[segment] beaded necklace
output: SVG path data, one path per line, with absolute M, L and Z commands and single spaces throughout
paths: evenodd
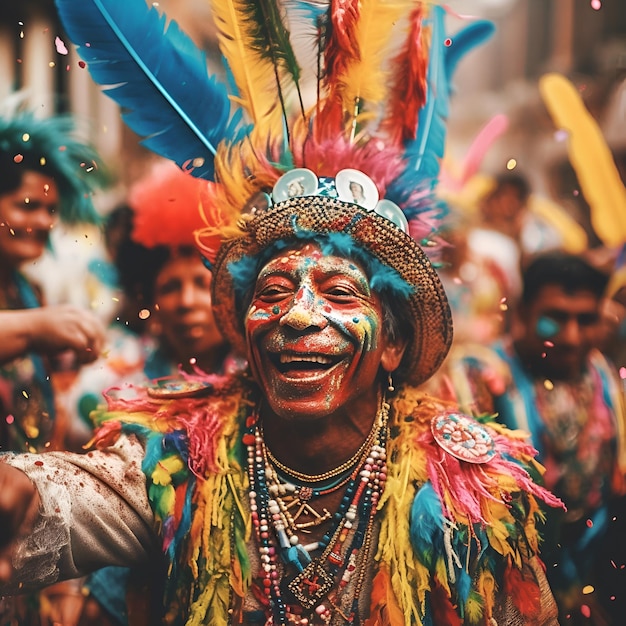
M 374 516 L 387 477 L 386 456 L 387 426 L 389 406 L 382 396 L 380 406 L 370 434 L 367 439 L 371 443 L 364 450 L 347 477 L 328 472 L 339 478 L 332 484 L 313 488 L 309 485 L 300 486 L 281 480 L 265 445 L 257 410 L 249 421 L 246 436 L 248 460 L 250 510 L 261 561 L 263 593 L 266 599 L 267 624 L 277 625 L 322 623 L 330 624 L 335 614 L 348 624 L 358 612 L 358 599 L 365 580 L 367 562 L 371 551 Z M 333 516 L 326 509 L 321 516 L 307 505 L 310 498 L 338 490 L 345 485 L 345 491 L 338 510 Z M 319 542 L 303 546 L 297 533 L 311 525 L 317 525 L 332 517 L 332 524 Z M 313 515 L 312 523 L 297 524 L 298 515 L 291 514 L 294 505 Z M 284 576 L 291 577 L 284 590 L 280 584 Z M 343 596 L 351 583 L 351 598 Z M 310 553 L 320 549 L 322 554 L 313 558 Z M 286 467 L 286 472 L 293 477 L 293 471 Z M 296 602 L 289 600 L 290 595 Z

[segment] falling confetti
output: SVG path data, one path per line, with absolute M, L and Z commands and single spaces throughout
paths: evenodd
M 68 50 L 65 44 L 61 38 L 57 36 L 55 39 L 55 46 L 57 53 L 58 53 L 62 55 L 66 55 L 68 54 Z
M 13 159 L 15 163 L 19 164 L 20 163 L 22 162 L 24 157 L 23 156 L 22 154 L 16 154 Z
M 591 615 L 591 610 L 589 606 L 584 604 L 580 607 L 581 614 L 588 619 Z
M 141 310 L 140 310 L 138 315 L 140 319 L 144 320 L 149 318 L 151 314 L 149 310 L 147 309 L 143 309 Z
M 599 11 L 602 7 L 602 3 L 601 0 L 591 0 L 591 8 L 597 11 L 598 9 Z
M 621 379 L 626 379 L 626 367 L 622 366 L 619 370 L 619 374 Z
M 582 590 L 583 595 L 588 595 L 594 593 L 595 590 L 593 586 L 591 585 L 585 585 Z
M 15 419 L 13 415 L 7 415 L 6 419 L 6 423 L 10 425 L 14 423 Z
M 506 166 L 507 170 L 514 170 L 517 165 L 517 161 L 514 159 L 512 158 L 507 161 Z
M 545 389 L 550 391 L 554 389 L 554 385 L 552 381 L 548 379 L 545 379 L 544 381 L 544 385 Z

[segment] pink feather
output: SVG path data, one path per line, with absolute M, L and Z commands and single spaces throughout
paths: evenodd
M 474 140 L 469 148 L 463 163 L 463 168 L 459 182 L 459 188 L 462 188 L 479 170 L 486 154 L 496 140 L 508 130 L 509 124 L 509 118 L 504 114 L 497 114 L 486 123 Z

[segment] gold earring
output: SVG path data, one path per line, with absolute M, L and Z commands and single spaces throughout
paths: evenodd
M 394 385 L 393 384 L 392 375 L 390 371 L 388 374 L 388 388 L 387 388 L 389 392 L 393 392 L 395 389 Z

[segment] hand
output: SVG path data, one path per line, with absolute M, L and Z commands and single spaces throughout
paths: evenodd
M 40 617 L 42 625 L 53 626 L 78 626 L 86 597 L 82 590 L 82 579 L 76 579 L 59 582 L 43 589 L 40 593 Z
M 12 574 L 12 557 L 16 539 L 29 532 L 39 507 L 40 502 L 37 490 L 26 474 L 4 462 L 0 462 L 0 581 L 8 581 Z
M 71 351 L 79 364 L 88 363 L 95 360 L 99 355 L 105 342 L 105 329 L 103 324 L 97 316 L 91 312 L 71 305 L 61 305 L 38 308 L 32 311 L 36 317 L 33 321 L 31 347 L 39 353 L 52 354 Z

